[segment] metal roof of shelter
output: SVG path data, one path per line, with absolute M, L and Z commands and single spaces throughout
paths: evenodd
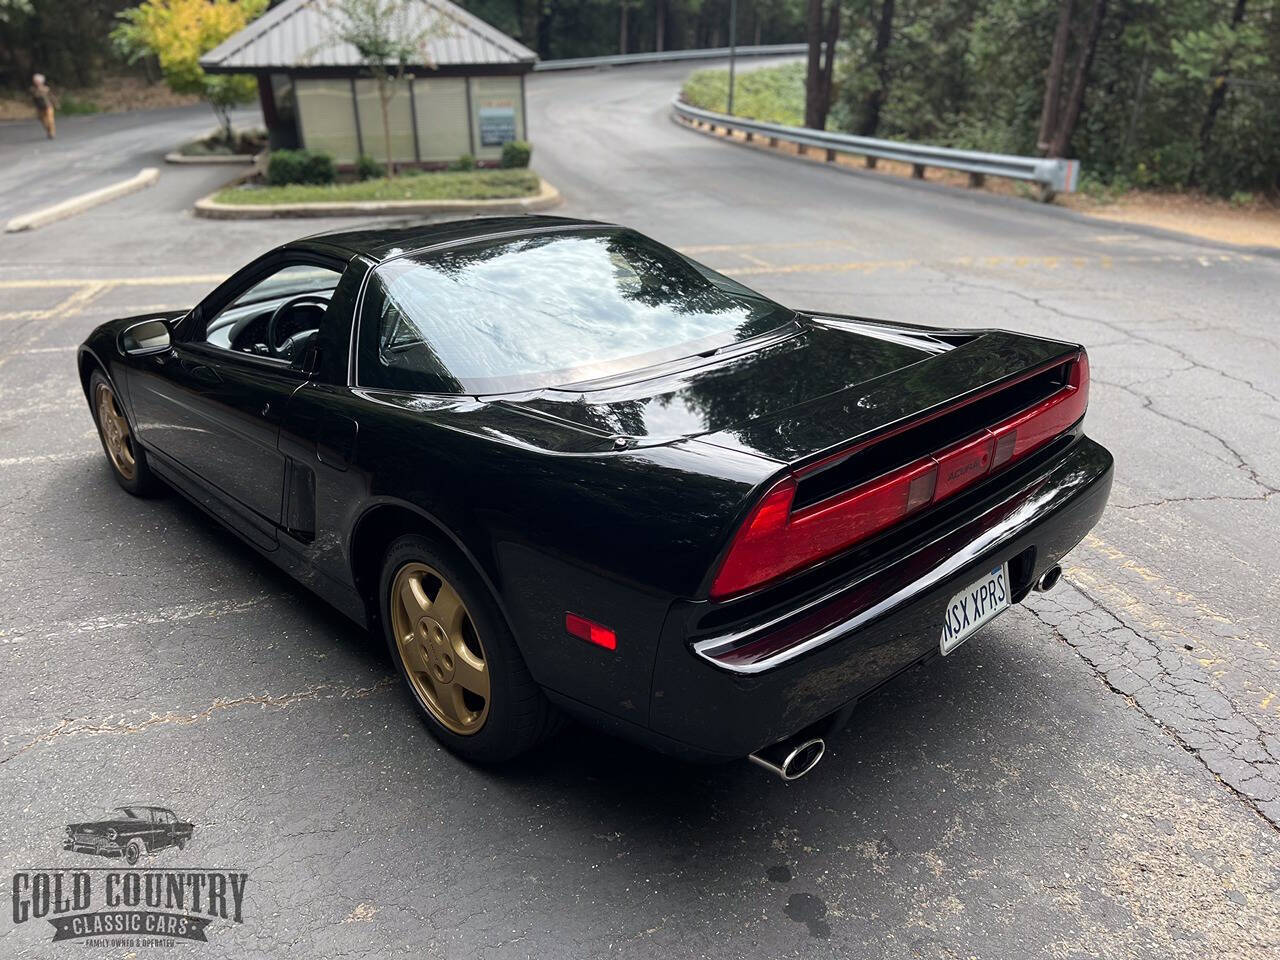
M 200 58 L 200 65 L 210 73 L 245 73 L 288 72 L 297 70 L 360 71 L 365 65 L 353 45 L 332 41 L 333 22 L 324 8 L 330 0 L 286 0 Z M 434 16 L 442 18 L 447 27 L 426 41 L 424 62 L 410 66 L 426 68 L 531 66 L 538 58 L 534 52 L 482 20 L 447 0 L 408 0 L 413 6 L 421 6 L 424 19 Z

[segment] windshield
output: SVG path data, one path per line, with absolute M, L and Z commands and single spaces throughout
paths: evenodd
M 359 354 L 360 385 L 427 392 L 490 393 L 539 388 L 604 377 L 713 350 L 764 333 L 793 319 L 789 310 L 635 232 L 608 228 L 517 238 L 399 258 L 381 266 L 370 281 L 361 327 Z
M 295 296 L 307 293 L 329 292 L 335 288 L 341 276 L 337 270 L 308 264 L 295 264 L 278 270 L 250 287 L 227 306 L 232 307 Z

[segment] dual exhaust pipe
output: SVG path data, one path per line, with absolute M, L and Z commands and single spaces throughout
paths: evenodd
M 808 731 L 804 731 L 762 749 L 747 756 L 750 762 L 767 770 L 787 782 L 798 780 L 813 770 L 825 755 L 825 739 L 810 734 L 814 727 L 810 727 Z M 1038 592 L 1048 592 L 1056 586 L 1061 578 L 1062 571 L 1060 565 L 1054 564 L 1035 581 L 1033 588 Z

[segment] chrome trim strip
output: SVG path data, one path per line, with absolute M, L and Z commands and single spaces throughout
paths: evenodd
M 998 525 L 988 530 L 929 572 L 878 603 L 845 621 L 840 622 L 801 642 L 752 664 L 730 664 L 717 659 L 760 635 L 794 619 L 844 593 L 858 584 L 847 584 L 829 592 L 797 609 L 757 627 L 698 641 L 692 645 L 695 653 L 717 667 L 734 673 L 747 675 L 765 672 L 806 653 L 839 639 L 898 608 L 917 595 L 934 587 L 964 567 L 977 561 L 981 555 L 1014 538 L 1039 515 L 1044 506 L 1058 494 L 1057 488 L 1051 488 L 1041 496 L 1028 499 Z

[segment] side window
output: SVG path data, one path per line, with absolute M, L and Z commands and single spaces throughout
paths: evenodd
M 358 350 L 358 381 L 362 386 L 430 393 L 461 393 L 463 387 L 449 372 L 424 334 L 420 318 L 430 306 L 411 299 L 414 290 L 389 289 L 383 270 L 373 273 L 367 286 L 360 326 Z
M 207 320 L 203 336 L 196 339 L 221 349 L 291 362 L 300 359 L 307 343 L 317 333 L 341 274 L 337 270 L 313 264 L 296 264 L 283 267 L 250 284 L 216 314 Z

